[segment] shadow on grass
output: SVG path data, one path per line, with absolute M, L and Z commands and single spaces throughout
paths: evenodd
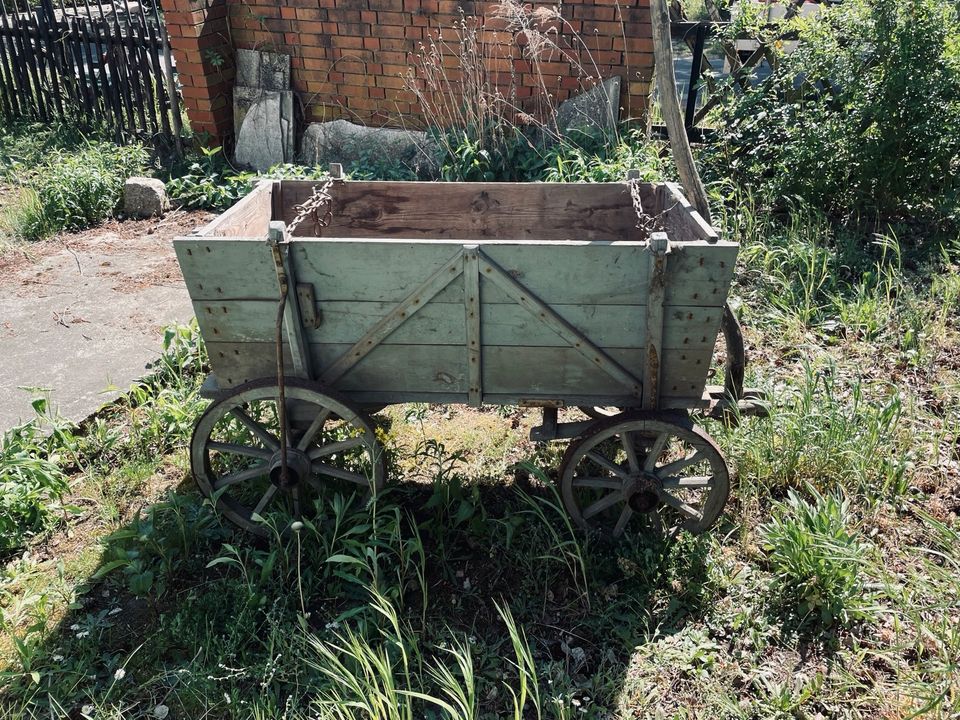
M 525 714 L 539 703 L 546 718 L 575 709 L 583 717 L 602 717 L 620 693 L 632 651 L 657 636 L 674 633 L 703 614 L 712 594 L 707 568 L 708 539 L 682 536 L 676 542 L 642 534 L 613 543 L 570 533 L 564 519 L 554 512 L 558 500 L 550 487 L 532 485 L 528 491 L 481 483 L 469 492 L 470 509 L 437 500 L 435 487 L 409 482 L 382 492 L 375 507 L 355 497 L 321 497 L 316 518 L 299 534 L 272 542 L 257 541 L 224 525 L 194 491 L 191 477 L 183 478 L 102 542 L 102 553 L 70 601 L 66 615 L 55 619 L 38 606 L 19 652 L 21 663 L 8 668 L 0 706 L 4 717 L 208 717 L 314 717 L 310 703 L 345 685 L 336 668 L 318 655 L 316 643 L 324 643 L 359 680 L 354 695 L 369 694 L 392 683 L 401 689 L 444 697 L 435 668 L 450 666 L 458 684 L 471 687 L 483 718 L 511 713 L 522 670 L 503 611 L 508 608 L 534 661 L 531 677 L 541 696 L 527 696 Z M 346 652 L 350 633 L 384 661 L 376 677 L 365 677 L 355 657 Z M 414 717 L 446 717 L 435 704 L 404 697 L 415 709 Z M 455 648 L 464 648 L 475 680 L 450 660 Z M 66 590 L 70 582 L 49 583 Z

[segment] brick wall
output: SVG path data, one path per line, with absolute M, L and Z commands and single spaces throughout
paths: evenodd
M 162 0 L 192 128 L 211 135 L 211 142 L 228 141 L 231 132 L 230 89 L 233 81 L 231 47 L 264 50 L 291 55 L 292 83 L 306 122 L 345 118 L 369 124 L 392 125 L 422 125 L 421 104 L 403 76 L 435 47 L 437 61 L 455 86 L 460 73 L 458 36 L 474 27 L 489 78 L 523 110 L 537 116 L 547 104 L 555 104 L 604 78 L 620 75 L 622 117 L 640 117 L 645 109 L 653 62 L 648 0 L 566 0 L 559 5 L 527 6 L 526 19 L 512 23 L 498 16 L 497 3 L 458 0 Z M 421 79 L 419 89 L 429 92 Z

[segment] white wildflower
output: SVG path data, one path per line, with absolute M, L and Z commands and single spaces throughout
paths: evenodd
M 52 660 L 55 662 L 61 662 L 64 660 L 64 656 L 59 654 L 56 654 L 52 655 Z
M 169 707 L 163 704 L 157 704 L 153 710 L 153 716 L 159 720 L 164 720 L 169 714 Z
M 82 706 L 81 711 L 82 714 L 89 717 L 92 716 L 96 709 L 94 705 L 90 704 Z
M 119 668 L 115 671 L 114 676 L 115 680 L 122 680 L 126 675 L 126 670 L 123 668 Z

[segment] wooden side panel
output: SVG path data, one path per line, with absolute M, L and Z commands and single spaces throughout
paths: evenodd
M 517 243 L 479 242 L 480 250 L 575 329 L 638 378 L 643 376 L 649 254 L 644 243 L 574 242 Z M 431 275 L 461 255 L 463 242 L 453 241 L 307 239 L 293 243 L 292 254 L 298 282 L 312 284 L 321 323 L 305 332 L 314 371 L 319 376 Z M 181 238 L 174 242 L 215 371 L 224 388 L 275 373 L 273 336 L 279 290 L 269 249 L 261 238 Z M 494 282 L 480 278 L 483 397 L 539 399 L 620 398 L 619 405 L 637 404 L 623 384 L 596 367 L 533 313 L 513 301 Z M 333 384 L 338 390 L 381 399 L 452 395 L 466 402 L 468 388 L 464 283 L 461 276 L 390 333 Z M 735 244 L 698 242 L 676 244 L 668 257 L 661 395 L 673 403 L 699 404 L 737 254 Z
M 346 182 L 336 184 L 332 191 L 334 197 L 332 222 L 324 232 L 325 237 L 347 237 L 480 240 L 498 238 L 519 240 L 643 240 L 626 183 L 565 184 L 559 183 L 436 183 L 410 182 Z M 296 214 L 295 207 L 311 195 L 315 182 L 285 181 L 283 185 L 284 221 L 289 223 Z M 310 234 L 312 229 L 305 226 L 299 234 Z M 652 196 L 652 185 L 644 189 Z
M 657 187 L 658 203 L 662 209 L 659 217 L 664 229 L 670 238 L 671 242 L 703 240 L 710 242 L 715 242 L 719 240 L 719 236 L 685 197 L 680 187 L 674 183 L 665 183 Z
M 645 305 L 649 257 L 644 243 L 521 243 L 507 241 L 481 243 L 481 250 L 547 304 Z M 401 302 L 410 291 L 462 249 L 460 241 L 403 241 L 308 239 L 294 242 L 292 253 L 298 281 L 313 283 L 318 301 Z M 222 239 L 182 238 L 175 241 L 186 283 L 193 300 L 248 299 L 276 299 L 278 288 L 271 255 L 263 240 L 256 238 Z M 702 241 L 675 245 L 668 261 L 665 304 L 716 308 L 724 304 L 735 266 L 737 244 L 725 242 L 709 243 Z M 463 302 L 463 284 L 454 284 L 435 298 L 441 302 Z M 509 298 L 495 286 L 484 297 L 484 303 L 509 303 Z
M 260 182 L 254 190 L 201 230 L 198 234 L 204 237 L 266 237 L 272 214 L 272 190 L 275 182 L 267 180 Z
M 273 338 L 277 302 L 255 300 L 195 301 L 194 308 L 204 334 L 226 342 L 270 342 Z M 623 305 L 564 305 L 552 305 L 556 312 L 602 347 L 642 347 L 646 332 L 644 307 Z M 505 346 L 560 347 L 566 343 L 554 332 L 523 308 L 514 304 L 483 303 L 481 310 L 481 330 L 484 343 Z M 394 307 L 391 303 L 329 301 L 316 304 L 323 320 L 318 328 L 305 328 L 307 338 L 310 343 L 354 343 Z M 431 302 L 384 340 L 383 344 L 462 345 L 466 342 L 462 304 Z M 678 306 L 666 310 L 664 347 L 678 349 L 713 349 L 719 315 L 716 309 Z
M 615 380 L 595 368 L 573 348 L 537 348 L 486 346 L 484 350 L 483 383 L 489 394 L 510 395 L 520 398 L 558 399 L 574 394 L 580 396 L 617 396 L 633 404 L 637 402 Z M 384 397 L 392 393 L 455 394 L 460 402 L 466 402 L 469 388 L 463 346 L 385 345 L 376 348 L 336 384 L 336 390 L 347 394 L 364 393 L 368 400 L 376 396 Z M 212 342 L 207 345 L 221 388 L 229 388 L 254 379 L 275 375 L 275 346 L 271 343 L 230 343 Z M 662 385 L 665 396 L 700 399 L 703 385 L 699 369 L 680 359 L 683 351 L 666 351 Z M 320 367 L 333 363 L 350 345 L 311 345 L 312 361 Z M 643 349 L 610 349 L 609 354 L 626 367 L 642 369 Z M 289 352 L 285 356 L 289 368 Z

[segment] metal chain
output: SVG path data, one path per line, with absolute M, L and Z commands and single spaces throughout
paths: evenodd
M 298 226 L 306 219 L 312 217 L 315 224 L 316 233 L 319 234 L 320 229 L 328 226 L 332 218 L 332 196 L 329 192 L 334 182 L 331 177 L 321 187 L 314 186 L 311 196 L 303 203 L 295 207 L 297 214 L 293 220 L 287 227 L 287 231 L 291 236 Z M 323 207 L 325 211 L 322 217 L 318 214 Z
M 648 234 L 661 229 L 662 225 L 658 222 L 659 218 L 650 215 L 644 211 L 640 193 L 640 181 L 637 179 L 633 179 L 628 181 L 633 207 L 638 219 L 636 227 L 644 231 Z

